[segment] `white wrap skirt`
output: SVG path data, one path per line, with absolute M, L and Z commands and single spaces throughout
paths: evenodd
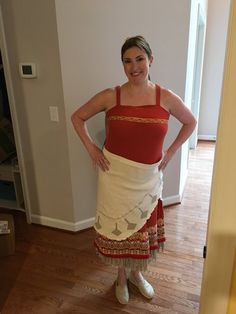
M 103 151 L 110 164 L 108 171 L 103 171 L 99 169 L 98 180 L 96 219 L 94 227 L 97 232 L 108 239 L 120 241 L 129 237 L 140 229 L 150 217 L 161 196 L 163 185 L 163 178 L 162 171 L 159 171 L 160 162 L 153 164 L 145 164 L 133 161 L 109 152 L 104 147 Z

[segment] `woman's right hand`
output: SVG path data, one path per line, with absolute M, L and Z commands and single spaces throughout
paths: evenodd
M 93 166 L 96 170 L 97 165 L 102 171 L 106 171 L 109 170 L 109 165 L 110 165 L 109 161 L 108 161 L 100 148 L 99 148 L 94 144 L 92 144 L 91 147 L 89 147 L 88 151 L 91 158 L 92 160 Z

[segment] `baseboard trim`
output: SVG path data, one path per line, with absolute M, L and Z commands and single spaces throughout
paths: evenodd
M 164 206 L 168 206 L 181 203 L 181 200 L 182 198 L 180 194 L 172 196 L 164 198 L 163 199 L 163 204 Z
M 95 222 L 95 217 L 94 217 L 81 221 L 75 223 L 75 231 L 78 231 L 93 227 L 93 226 Z
M 216 141 L 216 136 L 214 135 L 198 135 L 198 140 L 214 141 Z
M 44 216 L 41 216 L 33 214 L 31 216 L 31 222 L 37 224 L 39 224 L 45 226 L 56 228 L 65 230 L 75 232 L 89 228 L 93 226 L 95 221 L 95 219 L 94 217 L 84 220 L 80 221 L 75 223 L 57 219 L 52 218 Z

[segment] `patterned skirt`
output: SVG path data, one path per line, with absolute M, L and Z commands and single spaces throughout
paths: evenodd
M 146 270 L 148 265 L 150 261 L 156 259 L 157 253 L 164 245 L 165 240 L 164 223 L 164 218 L 163 205 L 160 198 L 157 205 L 154 209 L 150 217 L 145 224 L 140 230 L 124 240 L 119 241 L 110 239 L 97 233 L 94 242 L 96 250 L 99 256 L 105 263 L 120 267 L 124 267 L 129 268 L 133 270 Z

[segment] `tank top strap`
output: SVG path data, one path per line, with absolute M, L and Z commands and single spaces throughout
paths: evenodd
M 120 85 L 116 86 L 116 106 L 120 106 L 120 86 L 118 86 Z
M 160 102 L 161 90 L 160 86 L 156 84 L 156 105 L 159 106 L 160 106 Z

